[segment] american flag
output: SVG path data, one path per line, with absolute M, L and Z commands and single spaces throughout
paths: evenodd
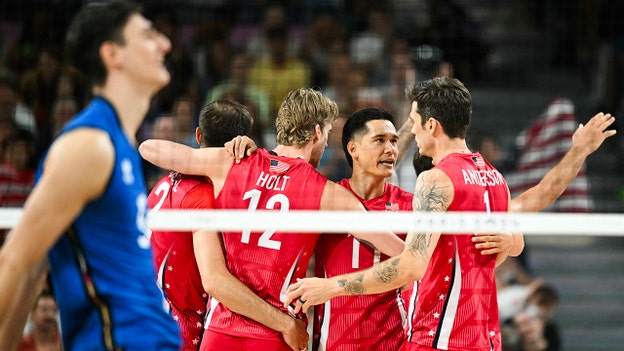
M 473 156 L 471 157 L 473 162 L 478 169 L 484 169 L 485 167 L 485 162 L 482 156 Z
M 290 164 L 287 163 L 276 159 L 270 159 L 270 166 L 269 171 L 273 173 L 284 173 L 290 168 Z
M 385 207 L 386 211 L 396 212 L 400 210 L 399 209 L 398 203 L 386 202 Z
M 557 98 L 549 104 L 543 114 L 517 137 L 516 142 L 519 152 L 519 156 L 516 171 L 505 176 L 513 197 L 537 184 L 551 168 L 557 164 L 572 145 L 572 136 L 578 125 L 574 115 L 574 105 L 570 100 L 563 98 Z M 547 208 L 546 211 L 561 212 L 590 212 L 593 206 L 589 193 L 589 187 L 585 164 L 578 175 L 555 203 Z

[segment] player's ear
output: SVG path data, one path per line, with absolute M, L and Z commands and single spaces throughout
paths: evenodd
M 318 124 L 316 124 L 314 130 L 313 143 L 315 143 L 321 140 L 323 134 L 322 133 L 322 129 L 320 125 Z
M 353 141 L 352 140 L 348 142 L 347 146 L 347 150 L 349 153 L 352 159 L 355 159 L 358 155 L 357 144 Z
M 118 45 L 111 41 L 106 41 L 101 44 L 99 50 L 99 54 L 103 64 L 109 71 L 111 67 L 117 67 L 121 64 L 120 57 L 118 49 Z
M 202 144 L 202 136 L 201 129 L 198 127 L 196 127 L 195 135 L 196 139 L 197 142 L 200 147 Z
M 425 127 L 431 136 L 432 135 L 437 131 L 437 129 L 441 127 L 441 126 L 438 121 L 434 118 L 430 117 L 425 124 Z

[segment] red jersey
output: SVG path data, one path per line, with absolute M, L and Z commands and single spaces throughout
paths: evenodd
M 351 351 L 362 350 L 397 351 L 404 339 L 403 324 L 406 314 L 400 290 L 396 290 L 379 294 L 335 297 L 323 304 L 315 307 L 314 334 L 314 350 L 336 350 Z M 322 234 L 319 239 L 315 253 L 316 272 L 318 277 L 329 277 L 357 271 L 370 267 L 388 257 L 367 245 L 362 244 L 349 234 Z M 386 184 L 383 195 L 369 200 L 362 199 L 352 190 L 349 179 L 343 179 L 338 183 L 352 192 L 368 211 L 412 211 L 412 194 L 392 184 Z M 406 235 L 402 233 L 400 237 L 404 240 Z
M 22 339 L 18 345 L 18 346 L 16 351 L 37 351 L 39 350 L 35 342 L 34 337 L 32 333 L 30 333 Z M 60 350 L 62 349 L 61 340 L 60 334 L 57 334 L 55 338 L 55 342 L 58 346 L 59 351 Z
M 259 210 L 319 210 L 322 194 L 327 180 L 306 161 L 302 159 L 277 156 L 264 149 L 258 149 L 256 153 L 231 166 L 222 189 L 216 200 L 217 208 Z M 287 287 L 298 278 L 304 278 L 319 233 L 289 233 L 267 230 L 263 232 L 222 232 L 227 264 L 230 272 L 262 299 L 283 311 L 292 314 L 292 310 L 282 307 Z M 268 339 L 283 339 L 279 333 L 231 311 L 221 304 L 217 304 L 209 317 L 208 330 L 247 338 Z M 306 317 L 301 313 L 300 318 Z
M 440 238 L 422 280 L 415 284 L 408 318 L 409 322 L 407 340 L 412 343 L 410 349 L 421 349 L 416 345 L 422 345 L 423 349 L 462 350 L 492 350 L 495 336 L 491 327 L 497 319 L 497 307 L 492 305 L 496 300 L 496 286 L 494 272 L 496 255 L 482 256 L 471 241 L 471 235 L 455 234 L 443 234 Z M 454 198 L 447 211 L 464 211 L 507 212 L 509 199 L 507 185 L 502 175 L 481 157 L 480 153 L 466 154 L 453 153 L 443 158 L 435 167 L 441 170 L 451 179 L 454 189 Z
M 0 207 L 22 207 L 34 186 L 35 170 L 29 169 L 21 171 L 9 164 L 4 164 L 0 163 Z
M 183 340 L 182 350 L 198 350 L 204 327 L 204 322 L 208 297 L 203 288 L 200 275 L 194 255 L 192 232 L 153 231 L 150 238 L 152 246 L 155 267 L 158 274 L 158 284 L 161 288 L 171 308 L 173 318 L 178 322 Z M 214 208 L 214 188 L 212 182 L 205 177 L 182 175 L 176 172 L 172 172 L 163 177 L 154 187 L 148 197 L 148 207 L 154 211 L 161 209 L 209 209 Z

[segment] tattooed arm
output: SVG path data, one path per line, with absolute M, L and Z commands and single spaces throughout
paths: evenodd
M 403 252 L 366 270 L 338 276 L 326 279 L 316 278 L 310 278 L 300 279 L 289 287 L 286 297 L 285 306 L 295 300 L 295 310 L 303 309 L 305 311 L 310 306 L 323 303 L 335 296 L 379 293 L 398 288 L 413 281 L 419 280 L 424 276 L 430 259 L 440 237 L 440 233 L 415 233 L 411 232 L 408 235 Z M 442 171 L 436 169 L 422 173 L 417 180 L 413 203 L 415 211 L 446 211 L 453 199 L 453 187 L 450 180 Z

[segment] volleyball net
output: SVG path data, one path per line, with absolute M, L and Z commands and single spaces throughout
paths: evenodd
M 375 232 L 390 231 L 402 233 L 411 231 L 424 232 L 461 233 L 505 233 L 520 232 L 526 235 L 557 235 L 624 236 L 624 214 L 602 213 L 496 213 L 470 212 L 401 212 L 319 211 L 270 211 L 216 210 L 162 210 L 148 214 L 148 226 L 153 230 L 188 231 L 198 229 L 237 231 L 249 230 L 254 231 L 271 230 L 285 232 L 317 233 L 366 232 Z M 22 208 L 0 208 L 0 228 L 10 228 L 16 225 L 22 214 Z

